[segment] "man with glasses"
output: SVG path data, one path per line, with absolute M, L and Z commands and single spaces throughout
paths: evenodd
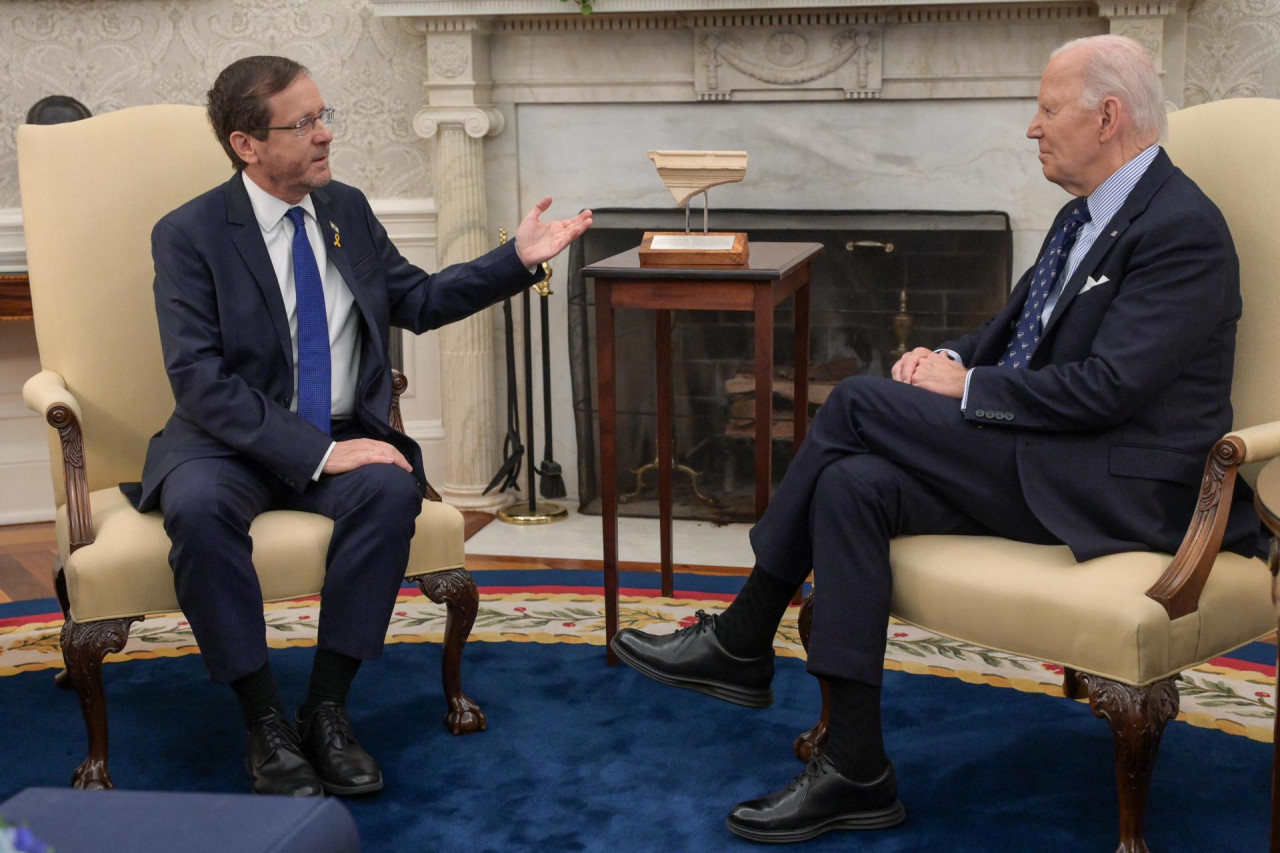
M 210 123 L 237 171 L 229 181 L 166 215 L 153 230 L 154 289 L 164 357 L 176 401 L 175 413 L 149 446 L 138 506 L 163 510 L 177 595 L 214 681 L 232 685 L 249 731 L 246 763 L 253 792 L 298 795 L 369 793 L 383 787 L 378 764 L 356 741 L 344 706 L 361 661 L 379 657 L 427 485 L 418 444 L 390 428 L 389 328 L 393 325 L 419 333 L 468 316 L 535 283 L 540 264 L 556 255 L 591 224 L 590 211 L 557 223 L 539 221 L 552 200 L 543 198 L 521 223 L 512 241 L 471 262 L 428 275 L 401 257 L 358 189 L 331 180 L 329 157 L 334 113 L 303 66 L 281 57 L 248 57 L 224 69 L 207 95 Z M 251 520 L 263 511 L 288 508 L 333 517 L 315 660 L 308 693 L 293 722 L 287 717 L 268 660 L 261 592 L 252 564 Z

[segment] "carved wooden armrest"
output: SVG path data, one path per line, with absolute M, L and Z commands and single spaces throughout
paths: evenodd
M 1145 595 L 1163 605 L 1171 620 L 1194 612 L 1220 549 L 1231 506 L 1239 466 L 1280 455 L 1280 422 L 1273 422 L 1229 433 L 1215 444 L 1206 463 L 1197 507 L 1179 550 L 1166 570 Z
M 392 395 L 390 417 L 389 422 L 392 428 L 403 434 L 404 430 L 403 421 L 400 409 L 400 396 L 408 388 L 408 379 L 404 374 L 392 368 Z M 426 487 L 426 499 L 439 502 L 443 500 L 428 481 Z
M 400 406 L 400 397 L 408 386 L 408 379 L 403 373 L 393 368 L 392 373 L 392 394 L 389 424 L 392 428 L 403 434 L 404 429 Z
M 46 370 L 34 376 L 23 385 L 23 398 L 28 408 L 44 416 L 49 424 L 58 431 L 61 445 L 69 526 L 69 550 L 72 552 L 95 541 L 83 447 L 83 438 L 80 425 L 82 417 L 79 404 L 58 373 Z

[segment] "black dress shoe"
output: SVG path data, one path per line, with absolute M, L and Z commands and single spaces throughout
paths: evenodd
M 343 707 L 335 702 L 327 701 L 319 703 L 307 717 L 299 720 L 304 752 L 314 765 L 325 790 L 332 794 L 351 795 L 370 793 L 381 790 L 383 786 L 383 777 L 375 760 L 357 741 Z
M 292 723 L 279 711 L 274 711 L 269 715 L 258 720 L 249 727 L 246 760 L 246 767 L 251 779 L 252 793 L 294 796 L 320 796 L 323 791 L 320 779 L 300 749 L 300 738 Z
M 738 804 L 731 812 L 727 821 L 728 828 L 737 835 L 757 842 L 788 843 L 809 840 L 831 830 L 848 829 L 880 829 L 897 825 L 905 819 L 905 811 L 897 796 L 897 782 L 892 764 L 874 781 L 863 783 L 856 782 L 842 775 L 824 754 L 810 761 L 805 770 L 781 790 L 762 798 Z
M 621 660 L 642 674 L 659 682 L 700 692 L 731 703 L 756 708 L 769 707 L 773 701 L 771 682 L 774 671 L 774 654 L 772 648 L 765 654 L 753 657 L 738 657 L 725 650 L 715 634 L 715 617 L 698 610 L 698 623 L 666 635 L 651 635 L 632 628 L 619 631 L 612 640 L 611 647 Z

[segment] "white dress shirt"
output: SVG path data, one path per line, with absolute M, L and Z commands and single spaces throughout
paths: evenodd
M 293 223 L 284 215 L 293 206 L 301 207 L 305 211 L 304 221 L 308 237 L 319 269 L 325 270 L 322 277 L 331 356 L 331 415 L 334 421 L 354 416 L 359 363 L 360 338 L 359 317 L 350 288 L 328 256 L 320 225 L 316 220 L 314 204 L 309 194 L 294 206 L 266 192 L 247 175 L 241 173 L 274 270 L 285 308 L 292 343 L 294 392 L 291 398 L 290 410 L 296 413 L 298 402 L 298 340 L 295 286 L 293 272 L 292 246 L 295 230 Z M 311 479 L 317 480 L 336 443 L 332 443 Z

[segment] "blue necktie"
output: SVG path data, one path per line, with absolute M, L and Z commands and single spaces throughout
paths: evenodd
M 325 433 L 329 433 L 331 422 L 331 366 L 330 345 L 323 287 L 316 259 L 306 233 L 303 208 L 293 206 L 286 214 L 296 227 L 292 247 L 293 273 L 295 289 L 298 344 L 298 415 Z
M 1078 199 L 1061 226 L 1054 235 L 1037 264 L 1032 283 L 1014 332 L 1005 353 L 998 362 L 998 366 L 1014 369 L 1028 367 L 1041 335 L 1041 318 L 1045 301 L 1057 285 L 1081 226 L 1091 219 L 1085 199 Z

